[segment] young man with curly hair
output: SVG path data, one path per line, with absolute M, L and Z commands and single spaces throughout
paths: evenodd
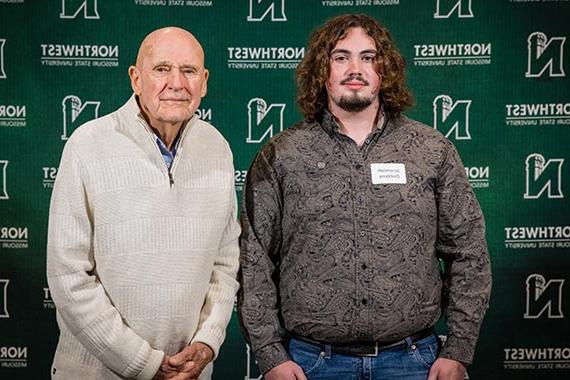
M 386 29 L 367 15 L 342 15 L 333 18 L 312 34 L 306 55 L 297 70 L 298 103 L 306 118 L 270 141 L 256 156 L 246 180 L 242 218 L 240 293 L 237 301 L 243 330 L 266 379 L 336 379 L 461 380 L 466 368 L 472 361 L 481 323 L 488 305 L 491 286 L 490 262 L 485 239 L 483 216 L 454 145 L 434 129 L 401 115 L 413 102 L 404 80 L 404 61 Z M 447 344 L 442 348 L 433 327 L 445 311 L 448 330 Z

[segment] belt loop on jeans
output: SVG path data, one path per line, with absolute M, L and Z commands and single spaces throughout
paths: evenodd
M 323 347 L 324 358 L 326 359 L 330 359 L 332 354 L 332 348 L 330 344 L 324 344 Z

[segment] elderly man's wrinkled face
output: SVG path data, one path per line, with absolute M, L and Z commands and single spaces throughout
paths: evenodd
M 167 125 L 178 125 L 193 116 L 200 104 L 201 98 L 206 95 L 208 72 L 204 67 L 204 53 L 198 41 L 188 32 L 175 28 L 166 28 L 153 33 L 147 37 L 141 46 L 136 66 L 131 66 L 129 73 L 134 92 L 138 95 L 140 105 L 152 128 Z

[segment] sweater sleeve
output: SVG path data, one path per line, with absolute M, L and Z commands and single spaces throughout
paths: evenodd
M 231 205 L 228 215 L 227 224 L 221 238 L 220 245 L 214 264 L 205 300 L 200 314 L 200 318 L 197 330 L 192 340 L 204 343 L 211 347 L 214 352 L 214 359 L 218 355 L 220 347 L 225 339 L 226 328 L 232 315 L 235 298 L 239 285 L 236 278 L 239 265 L 239 243 L 240 227 L 237 221 L 237 203 L 235 189 L 233 183 L 233 164 L 231 174 L 232 183 L 228 195 L 231 199 Z
M 466 177 L 464 168 L 458 153 L 453 145 L 449 143 L 446 157 L 441 167 L 436 186 L 436 194 L 438 209 L 438 231 L 436 247 L 438 253 L 445 263 L 445 279 L 447 315 L 448 338 L 439 356 L 456 360 L 468 365 L 472 362 L 481 324 L 489 303 L 491 287 L 491 267 L 485 237 L 485 230 L 483 214 L 471 187 Z
M 58 323 L 64 326 L 81 344 L 107 367 L 123 377 L 143 380 L 152 378 L 160 366 L 164 353 L 153 349 L 148 342 L 138 335 L 124 323 L 117 309 L 112 305 L 97 275 L 93 244 L 93 215 L 91 211 L 89 195 L 86 189 L 86 172 L 79 157 L 73 149 L 73 138 L 66 143 L 52 194 L 49 216 L 47 251 L 47 277 L 49 286 L 57 311 Z

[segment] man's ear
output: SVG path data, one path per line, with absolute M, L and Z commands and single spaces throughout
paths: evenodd
M 130 76 L 131 86 L 133 91 L 136 95 L 140 95 L 141 90 L 140 87 L 140 75 L 139 71 L 136 66 L 132 65 L 131 65 L 128 70 L 129 78 Z
M 206 69 L 204 69 L 204 79 L 202 85 L 201 93 L 201 97 L 202 97 L 206 96 L 207 92 L 207 81 L 209 77 L 209 71 Z

